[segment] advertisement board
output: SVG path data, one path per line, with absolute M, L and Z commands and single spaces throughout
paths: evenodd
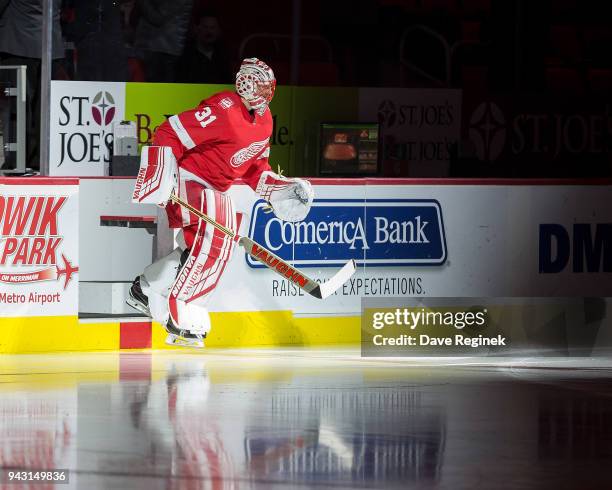
M 565 176 L 579 175 L 586 176 L 607 175 L 611 153 L 612 120 L 609 101 L 589 97 L 563 98 L 548 94 L 501 94 L 465 97 L 462 130 L 462 159 L 490 166 L 495 169 L 514 169 L 514 175 L 528 175 Z
M 266 243 L 269 249 L 285 260 L 291 260 L 294 265 L 304 267 L 325 267 L 340 266 L 352 259 L 359 265 L 393 266 L 414 265 L 441 265 L 446 259 L 444 229 L 440 204 L 434 200 L 388 199 L 370 200 L 343 198 L 337 199 L 316 199 L 307 218 L 299 223 L 284 222 L 266 211 L 266 203 L 260 200 L 253 209 L 249 236 L 260 243 Z M 248 265 L 256 269 L 264 267 L 261 263 L 247 256 Z
M 0 179 L 0 317 L 62 316 L 76 316 L 78 312 L 78 292 L 79 248 L 78 223 L 79 210 L 78 201 L 79 195 L 78 179 L 50 179 L 38 178 L 20 179 Z
M 104 176 L 105 163 L 108 164 L 112 146 L 113 134 L 113 123 L 123 120 L 125 116 L 126 84 L 122 82 L 83 82 L 54 80 L 51 84 L 50 119 L 50 160 L 49 173 L 53 176 Z
M 451 153 L 459 141 L 461 122 L 461 91 L 444 89 L 325 87 L 302 87 L 278 86 L 270 106 L 273 117 L 271 163 L 275 170 L 280 166 L 287 175 L 316 176 L 321 143 L 319 130 L 321 123 L 380 123 L 386 158 L 409 161 L 412 169 L 423 174 L 445 175 Z M 51 85 L 50 176 L 103 176 L 113 140 L 112 123 L 125 119 L 136 122 L 139 145 L 149 143 L 157 127 L 168 117 L 196 106 L 202 100 L 222 90 L 233 90 L 232 85 L 53 81 Z
M 349 181 L 314 179 L 316 198 L 310 214 L 303 222 L 296 224 L 283 223 L 270 214 L 263 213 L 262 204 L 246 185 L 235 186 L 230 192 L 239 210 L 248 216 L 241 231 L 320 281 L 328 280 L 348 259 L 358 260 L 358 271 L 337 293 L 324 301 L 305 295 L 295 286 L 242 254 L 231 261 L 210 304 L 211 311 L 290 311 L 298 315 L 358 314 L 362 297 L 511 297 L 518 296 L 559 297 L 612 296 L 612 206 L 608 198 L 609 187 L 602 185 L 485 185 L 464 185 L 442 180 L 437 184 L 415 181 L 369 179 Z
M 384 143 L 385 158 L 410 162 L 410 175 L 428 176 L 437 175 L 446 176 L 449 163 L 461 138 L 462 90 L 441 89 L 371 88 L 359 89 L 359 116 L 362 121 L 370 120 L 379 122 Z
M 50 175 L 104 176 L 104 163 L 108 163 L 112 139 L 112 123 L 124 119 L 136 122 L 138 141 L 140 145 L 149 143 L 157 127 L 168 117 L 196 106 L 200 101 L 222 90 L 234 90 L 232 85 L 200 84 L 129 83 L 57 81 L 53 80 L 51 94 L 51 124 Z M 318 149 L 318 138 L 317 129 L 321 121 L 341 120 L 346 121 L 356 121 L 358 116 L 358 88 L 291 87 L 283 86 L 277 88 L 270 108 L 273 114 L 272 153 L 271 161 L 275 169 L 280 165 L 288 175 L 302 175 L 313 174 L 316 170 L 316 156 Z

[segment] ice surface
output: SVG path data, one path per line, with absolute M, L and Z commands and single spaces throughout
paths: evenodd
M 612 454 L 612 409 L 610 361 L 547 359 L 545 364 L 534 359 L 487 361 L 460 359 L 361 359 L 356 350 L 205 350 L 199 353 L 178 348 L 174 351 L 0 356 L 0 457 L 5 479 L 9 468 L 70 468 L 70 484 L 56 488 L 141 488 L 149 490 L 173 488 L 447 488 L 612 488 L 612 475 L 608 470 Z

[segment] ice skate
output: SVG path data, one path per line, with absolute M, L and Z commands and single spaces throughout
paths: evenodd
M 165 343 L 169 345 L 196 348 L 204 348 L 204 340 L 206 337 L 206 333 L 193 333 L 187 330 L 180 329 L 175 326 L 171 318 L 169 318 L 165 326 L 166 330 L 168 333 Z
M 148 301 L 148 297 L 143 293 L 140 282 L 140 276 L 138 276 L 133 282 L 129 290 L 129 294 L 127 300 L 126 298 L 126 303 L 133 308 L 139 311 L 149 317 L 151 317 Z
M 167 345 L 176 346 L 195 348 L 199 349 L 204 347 L 204 343 L 202 338 L 195 338 L 191 339 L 182 337 L 168 332 L 165 342 Z

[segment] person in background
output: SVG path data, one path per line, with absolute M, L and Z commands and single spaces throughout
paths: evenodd
M 72 12 L 71 22 L 66 22 L 64 26 L 64 33 L 67 39 L 74 42 L 77 54 L 75 65 L 75 79 L 85 81 L 126 81 L 128 77 L 127 51 L 123 37 L 120 5 L 114 0 L 71 0 Z
M 231 83 L 233 79 L 228 54 L 222 38 L 222 30 L 218 17 L 212 12 L 203 12 L 196 19 L 194 29 L 194 38 L 188 43 L 181 61 L 179 81 L 187 83 Z
M 42 0 L 0 0 L 0 65 L 23 65 L 27 66 L 26 81 L 26 164 L 33 169 L 39 169 L 40 100 L 40 73 L 41 69 L 43 10 Z M 53 0 L 52 57 L 54 61 L 53 69 L 55 75 L 60 67 L 56 61 L 64 58 L 64 46 L 60 22 L 60 0 Z
M 162 82 L 171 83 L 176 81 L 178 64 L 184 48 L 192 10 L 192 0 L 137 0 L 137 6 L 140 16 L 135 34 L 134 47 L 139 50 L 144 64 L 146 82 Z
M 136 4 L 136 0 L 120 0 L 119 6 L 121 13 L 121 22 L 123 38 L 128 59 L 129 81 L 136 82 L 142 82 L 146 81 L 144 66 L 142 58 L 139 54 L 139 50 L 134 47 L 135 42 L 136 30 L 139 20 L 139 12 Z

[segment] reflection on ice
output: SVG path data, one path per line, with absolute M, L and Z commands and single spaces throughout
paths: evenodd
M 275 350 L 243 352 L 230 351 L 81 354 L 41 356 L 3 356 L 0 361 L 0 460 L 3 470 L 69 468 L 72 472 L 68 488 L 216 489 L 321 486 L 400 488 L 409 483 L 425 488 L 466 488 L 480 481 L 504 481 L 509 487 L 542 488 L 552 481 L 558 489 L 580 483 L 585 488 L 610 488 L 612 479 L 605 470 L 612 457 L 612 399 L 609 394 L 609 371 L 603 367 L 582 371 L 443 366 L 405 361 L 366 361 L 342 353 Z M 588 465 L 589 472 L 573 470 Z M 591 459 L 602 463 L 591 468 Z
M 246 429 L 245 448 L 250 469 L 261 476 L 299 481 L 312 479 L 329 481 L 376 482 L 406 481 L 418 478 L 436 479 L 444 446 L 444 419 L 441 407 L 430 405 L 424 411 L 422 394 L 417 387 L 403 388 L 386 387 L 374 389 L 371 393 L 360 393 L 350 389 L 301 390 L 296 386 L 289 390 L 281 389 L 271 395 L 269 416 L 258 418 Z

